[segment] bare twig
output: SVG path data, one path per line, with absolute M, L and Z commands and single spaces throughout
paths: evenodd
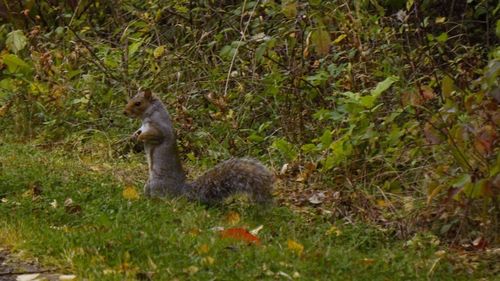
M 238 44 L 233 55 L 230 66 L 228 70 L 225 86 L 224 92 L 224 96 L 227 96 L 227 92 L 231 75 L 232 70 L 238 51 L 240 44 Z M 248 21 L 247 21 L 243 31 L 241 33 L 240 41 L 243 41 L 245 38 L 245 33 L 247 32 L 250 21 L 251 21 L 256 9 L 260 2 L 260 0 L 258 0 L 255 4 L 249 17 Z M 241 9 L 245 9 L 246 5 L 246 0 L 245 1 L 243 5 Z M 244 14 L 242 11 L 242 18 Z

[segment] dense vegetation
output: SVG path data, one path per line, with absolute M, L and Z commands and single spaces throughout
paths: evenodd
M 137 124 L 121 115 L 125 99 L 141 87 L 152 88 L 165 102 L 175 121 L 181 151 L 189 165 L 205 168 L 231 156 L 250 156 L 258 158 L 273 168 L 283 181 L 277 198 L 301 197 L 306 189 L 322 190 L 327 197 L 323 206 L 338 219 L 348 216 L 385 229 L 394 236 L 407 239 L 420 231 L 430 231 L 443 240 L 474 251 L 498 245 L 499 221 L 500 160 L 498 142 L 500 89 L 499 2 L 487 0 L 453 1 L 412 0 L 316 1 L 200 1 L 134 0 L 92 1 L 84 0 L 52 1 L 27 0 L 0 2 L 0 13 L 3 23 L 0 27 L 0 123 L 3 141 L 35 143 L 43 147 L 57 146 L 73 154 L 101 153 L 110 159 L 131 157 L 131 147 L 126 140 Z M 293 198 L 289 202 L 304 202 Z M 288 186 L 294 187 L 290 196 Z

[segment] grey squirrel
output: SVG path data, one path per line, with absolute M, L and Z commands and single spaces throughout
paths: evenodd
M 247 193 L 254 202 L 265 203 L 272 201 L 272 191 L 274 176 L 266 167 L 256 160 L 245 158 L 232 158 L 217 165 L 192 182 L 186 182 L 186 175 L 182 167 L 176 145 L 176 138 L 171 119 L 162 102 L 148 90 L 141 90 L 129 100 L 124 110 L 124 114 L 133 118 L 140 118 L 143 124 L 132 136 L 144 144 L 148 165 L 149 177 L 144 187 L 144 192 L 147 197 L 184 196 L 191 200 L 199 201 L 206 204 L 219 203 L 227 197 L 237 193 Z

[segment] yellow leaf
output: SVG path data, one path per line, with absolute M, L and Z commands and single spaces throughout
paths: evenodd
M 298 242 L 293 240 L 289 239 L 287 243 L 288 245 L 288 249 L 292 251 L 299 256 L 301 256 L 303 252 L 304 248 L 304 246 Z
M 378 199 L 376 204 L 378 204 L 376 205 L 382 208 L 388 207 L 390 204 L 389 202 L 383 199 Z
M 154 49 L 153 54 L 154 57 L 157 58 L 161 57 L 164 53 L 165 51 L 165 47 L 166 46 L 162 45 Z
M 241 219 L 239 213 L 238 213 L 234 211 L 230 211 L 226 216 L 226 220 L 228 224 L 233 225 L 237 224 L 240 220 Z
M 192 228 L 188 230 L 188 234 L 190 234 L 192 236 L 198 236 L 201 232 L 201 230 L 197 228 Z
M 203 244 L 199 246 L 198 249 L 198 253 L 201 254 L 205 254 L 209 252 L 209 248 L 208 244 Z
M 326 235 L 332 235 L 334 234 L 336 236 L 340 236 L 342 233 L 342 231 L 335 226 L 332 226 L 331 228 L 326 231 Z
M 347 35 L 345 34 L 341 34 L 341 35 L 337 37 L 334 41 L 335 45 L 336 44 L 340 43 L 343 39 L 347 37 Z
M 435 23 L 444 23 L 446 19 L 446 17 L 438 17 L 435 19 Z
M 202 264 L 206 265 L 210 265 L 214 264 L 215 260 L 213 257 L 209 256 L 205 257 L 202 260 Z
M 195 266 L 188 266 L 190 267 L 186 268 L 183 270 L 184 272 L 189 274 L 192 275 L 198 272 L 199 270 L 199 268 Z
M 123 197 L 128 200 L 134 200 L 139 199 L 139 195 L 135 188 L 131 186 L 128 186 L 123 190 L 122 195 Z

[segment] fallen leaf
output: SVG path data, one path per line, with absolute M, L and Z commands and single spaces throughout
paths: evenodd
M 323 192 L 318 192 L 320 193 L 316 193 L 309 198 L 308 201 L 312 204 L 316 205 L 321 204 L 324 200 L 326 196 L 325 195 Z
M 257 244 L 258 246 L 260 243 L 260 239 L 254 235 L 249 232 L 248 230 L 241 228 L 230 228 L 220 232 L 222 238 L 239 240 L 240 241 Z
M 379 199 L 376 201 L 377 206 L 382 207 L 380 208 L 385 208 L 389 206 L 390 204 L 391 203 L 383 199 Z
M 340 236 L 342 233 L 342 231 L 335 226 L 331 226 L 330 229 L 329 229 L 326 231 L 326 235 L 331 235 L 335 234 L 335 236 Z
M 201 230 L 197 228 L 192 228 L 188 230 L 188 234 L 190 234 L 192 236 L 198 236 L 201 232 Z
M 437 257 L 441 257 L 440 258 L 445 256 L 446 255 L 446 251 L 444 250 L 439 250 L 434 253 Z
M 421 94 L 423 99 L 425 100 L 429 100 L 435 98 L 436 94 L 435 96 L 434 90 L 431 87 L 427 86 L 423 86 L 421 89 Z
M 343 39 L 347 37 L 347 36 L 346 34 L 342 34 L 338 36 L 333 42 L 336 44 L 340 43 Z
M 423 131 L 426 139 L 431 145 L 439 144 L 442 142 L 440 134 L 429 122 L 425 123 Z
M 161 57 L 164 53 L 165 51 L 165 47 L 166 46 L 162 45 L 154 49 L 153 54 L 154 57 L 157 58 Z
M 202 264 L 206 265 L 210 265 L 214 264 L 215 260 L 213 257 L 209 256 L 205 257 L 202 260 Z
M 37 278 L 40 274 L 38 273 L 34 274 L 25 274 L 19 275 L 16 277 L 16 281 L 31 281 Z
M 199 246 L 198 249 L 198 253 L 201 254 L 205 254 L 209 252 L 209 248 L 208 244 L 203 244 Z
M 261 225 L 255 228 L 256 229 L 250 230 L 250 232 L 251 234 L 256 236 L 263 228 L 265 226 Z
M 195 266 L 189 266 L 189 267 L 184 269 L 184 272 L 189 274 L 192 275 L 198 272 L 199 270 L 199 268 Z
M 361 258 L 361 263 L 365 265 L 371 265 L 375 263 L 375 259 L 369 258 L 363 258 L 362 260 Z
M 435 19 L 435 23 L 444 23 L 446 19 L 446 17 L 438 17 Z
M 71 198 L 67 198 L 64 202 L 64 206 L 67 207 L 73 205 L 73 200 Z
M 487 242 L 483 237 L 479 236 L 472 242 L 472 244 L 476 249 L 483 250 L 485 249 L 488 243 Z
M 210 230 L 215 232 L 219 232 L 224 230 L 225 228 L 221 226 L 214 226 L 216 227 L 212 227 Z
M 280 173 L 278 174 L 283 175 L 287 172 L 289 165 L 287 162 L 286 164 L 285 164 L 281 167 L 280 172 Z
M 59 280 L 63 281 L 64 280 L 74 280 L 76 279 L 76 275 L 60 275 L 59 278 Z
M 304 248 L 304 246 L 298 242 L 294 240 L 289 239 L 287 242 L 288 248 L 290 250 L 294 252 L 297 256 L 301 256 L 303 252 Z
M 496 142 L 497 138 L 497 134 L 495 129 L 490 125 L 485 125 L 485 126 L 481 128 L 478 132 L 475 137 L 474 144 L 475 148 L 482 154 L 484 155 L 488 155 L 493 152 L 494 144 Z
M 279 271 L 277 274 L 286 278 L 289 280 L 292 280 L 292 277 L 288 274 L 282 271 Z
M 122 195 L 123 197 L 128 200 L 135 200 L 139 199 L 139 195 L 138 193 L 133 186 L 128 186 L 123 190 Z

